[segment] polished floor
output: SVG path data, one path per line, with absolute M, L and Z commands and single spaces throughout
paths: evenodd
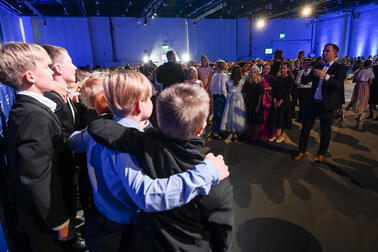
M 337 121 L 333 128 L 331 144 L 324 163 L 318 165 L 312 161 L 315 156 L 319 141 L 319 124 L 317 120 L 311 134 L 307 156 L 299 161 L 292 160 L 299 139 L 300 123 L 295 123 L 292 130 L 288 131 L 286 141 L 280 144 L 261 141 L 255 142 L 243 141 L 227 144 L 223 141 L 211 140 L 206 143 L 207 150 L 223 155 L 231 171 L 230 178 L 234 188 L 235 232 L 232 251 L 253 252 L 303 252 L 308 251 L 321 252 L 378 252 L 378 121 L 368 120 L 357 122 L 352 112 L 348 112 L 344 121 Z

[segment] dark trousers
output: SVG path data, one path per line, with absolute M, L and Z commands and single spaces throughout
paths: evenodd
M 334 113 L 334 111 L 327 111 L 325 110 L 322 102 L 316 102 L 307 105 L 304 112 L 300 137 L 299 146 L 298 145 L 299 152 L 306 152 L 308 141 L 312 127 L 317 116 L 320 120 L 320 145 L 317 153 L 320 155 L 324 155 L 327 151 L 329 146 L 331 133 L 331 125 Z
M 298 88 L 298 94 L 299 106 L 299 110 L 298 119 L 301 120 L 302 120 L 305 106 L 308 96 L 311 90 L 311 88 Z
M 299 92 L 299 90 L 296 86 L 292 88 L 291 93 L 291 106 L 290 104 L 291 114 L 293 118 L 295 114 L 295 108 L 298 104 Z
M 69 252 L 73 250 L 71 246 L 66 242 L 59 241 L 57 237 L 58 233 L 59 232 L 55 231 L 49 230 L 40 226 L 34 225 L 33 221 L 28 217 L 24 216 L 23 214 L 19 214 L 17 217 L 18 222 L 17 233 L 13 251 L 18 252 Z
M 103 216 L 97 209 L 91 219 L 86 229 L 85 240 L 88 248 L 90 252 L 121 252 L 128 251 L 128 248 L 134 225 L 121 224 L 114 222 Z
M 213 112 L 213 116 L 212 129 L 214 133 L 216 133 L 220 131 L 220 126 L 224 110 L 226 102 L 226 98 L 222 95 L 216 94 L 217 95 L 213 95 L 214 107 Z

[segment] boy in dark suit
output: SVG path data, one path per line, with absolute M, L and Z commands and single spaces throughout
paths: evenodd
M 53 73 L 49 66 L 51 62 L 50 58 L 44 49 L 38 45 L 34 44 L 12 42 L 1 45 L 0 50 L 1 59 L 0 66 L 0 81 L 17 90 L 16 101 L 10 112 L 8 124 L 8 161 L 16 196 L 17 217 L 21 242 L 15 245 L 30 251 L 66 251 L 58 240 L 64 240 L 68 238 L 69 216 L 69 210 L 63 196 L 62 181 L 60 173 L 61 167 L 58 161 L 62 150 L 63 141 L 61 125 L 54 112 L 56 105 L 53 101 L 43 96 L 44 92 L 52 89 Z

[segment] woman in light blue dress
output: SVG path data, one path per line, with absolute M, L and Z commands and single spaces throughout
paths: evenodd
M 228 95 L 227 96 L 226 103 L 222 119 L 220 129 L 224 131 L 232 133 L 232 140 L 236 142 L 240 133 L 242 133 L 246 128 L 246 109 L 243 97 L 241 92 L 244 82 L 241 77 L 241 70 L 240 66 L 236 65 L 232 68 L 230 78 L 227 82 Z

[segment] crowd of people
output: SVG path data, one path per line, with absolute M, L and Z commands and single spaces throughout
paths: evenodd
M 134 67 L 83 67 L 76 69 L 67 50 L 59 46 L 11 42 L 0 45 L 0 81 L 17 91 L 16 99 L 9 115 L 6 137 L 7 170 L 2 182 L 6 187 L 6 195 L 2 195 L 9 245 L 13 251 L 76 251 L 88 249 L 94 251 L 230 251 L 234 229 L 232 205 L 232 186 L 228 180 L 228 168 L 221 157 L 202 153 L 204 139 L 225 140 L 227 144 L 244 136 L 253 141 L 260 139 L 278 143 L 285 142 L 286 131 L 291 129 L 293 119 L 302 123 L 298 152 L 294 159 L 299 161 L 305 154 L 308 140 L 315 118 L 320 117 L 320 144 L 316 161 L 322 162 L 329 146 L 332 121 L 336 115 L 343 119 L 344 84 L 348 71 L 346 64 L 354 65 L 350 58 L 337 59 L 338 47 L 334 44 L 326 44 L 321 58 L 304 57 L 304 51 L 299 51 L 297 59 L 285 59 L 282 50 L 276 50 L 273 61 L 260 59 L 237 62 L 227 62 L 220 59 L 212 64 L 206 56 L 202 56 L 200 63 L 180 64 L 172 50 L 167 52 L 167 62 L 158 67 L 151 62 Z M 351 101 L 346 110 L 352 109 L 361 121 L 369 103 L 369 118 L 373 119 L 375 106 L 378 102 L 377 57 L 365 60 L 359 57 L 356 62 L 364 60 L 355 71 L 352 81 L 356 83 Z M 84 230 L 76 230 L 74 221 L 79 208 L 83 210 L 85 218 Z M 84 232 L 85 243 L 78 232 Z

